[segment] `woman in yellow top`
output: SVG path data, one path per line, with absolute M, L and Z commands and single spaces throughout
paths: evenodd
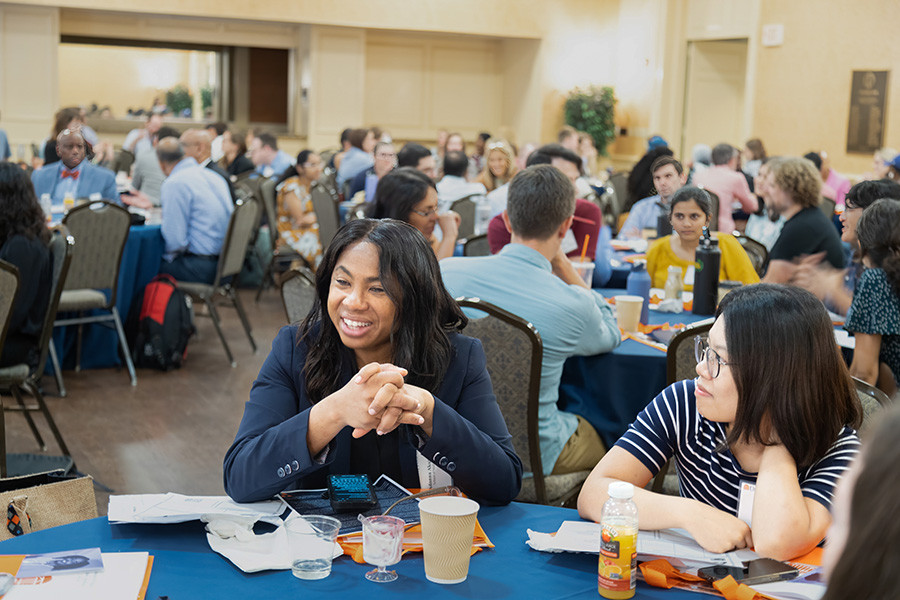
M 276 201 L 277 229 L 280 240 L 302 256 L 309 266 L 315 269 L 321 260 L 322 250 L 318 232 L 318 226 L 310 195 L 311 185 L 322 175 L 323 165 L 320 156 L 310 150 L 302 150 L 297 157 L 296 166 L 290 166 L 280 178 L 276 187 L 277 197 Z
M 702 189 L 687 185 L 675 193 L 671 203 L 669 216 L 673 229 L 673 234 L 659 239 L 652 243 L 647 253 L 647 270 L 651 277 L 653 287 L 664 288 L 670 266 L 677 266 L 681 268 L 685 283 L 684 288 L 687 292 L 692 290 L 696 251 L 703 233 L 703 228 L 709 225 L 711 213 L 711 203 L 709 195 Z M 718 240 L 721 255 L 720 268 L 720 280 L 738 281 L 744 284 L 759 283 L 759 277 L 742 246 L 732 235 L 724 233 L 716 233 L 713 237 Z

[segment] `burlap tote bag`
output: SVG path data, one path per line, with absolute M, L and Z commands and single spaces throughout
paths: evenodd
M 73 477 L 64 475 L 63 471 L 50 472 L 11 478 L 0 479 L 0 505 L 3 511 L 4 527 L 0 528 L 0 541 L 30 532 L 97 517 L 97 509 L 92 476 Z

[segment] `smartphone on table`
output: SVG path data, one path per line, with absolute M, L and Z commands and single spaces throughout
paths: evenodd
M 788 564 L 768 558 L 760 558 L 749 562 L 746 567 L 712 566 L 699 569 L 697 575 L 710 582 L 717 581 L 731 575 L 737 582 L 749 585 L 790 580 L 796 578 L 799 574 L 799 570 Z

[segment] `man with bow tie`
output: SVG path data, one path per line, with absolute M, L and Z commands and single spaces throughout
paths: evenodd
M 93 165 L 86 159 L 86 143 L 80 129 L 64 129 L 57 138 L 57 151 L 61 161 L 42 167 L 31 174 L 36 193 L 39 198 L 45 193 L 50 194 L 53 205 L 62 205 L 65 197 L 70 195 L 74 198 L 89 198 L 98 196 L 102 199 L 118 203 L 120 199 L 116 186 L 114 173 L 108 169 Z

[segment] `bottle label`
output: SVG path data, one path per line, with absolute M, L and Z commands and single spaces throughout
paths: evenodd
M 598 567 L 598 588 L 609 591 L 627 591 L 635 589 L 636 581 L 636 531 L 629 528 L 618 528 L 609 524 L 602 524 L 600 551 Z

